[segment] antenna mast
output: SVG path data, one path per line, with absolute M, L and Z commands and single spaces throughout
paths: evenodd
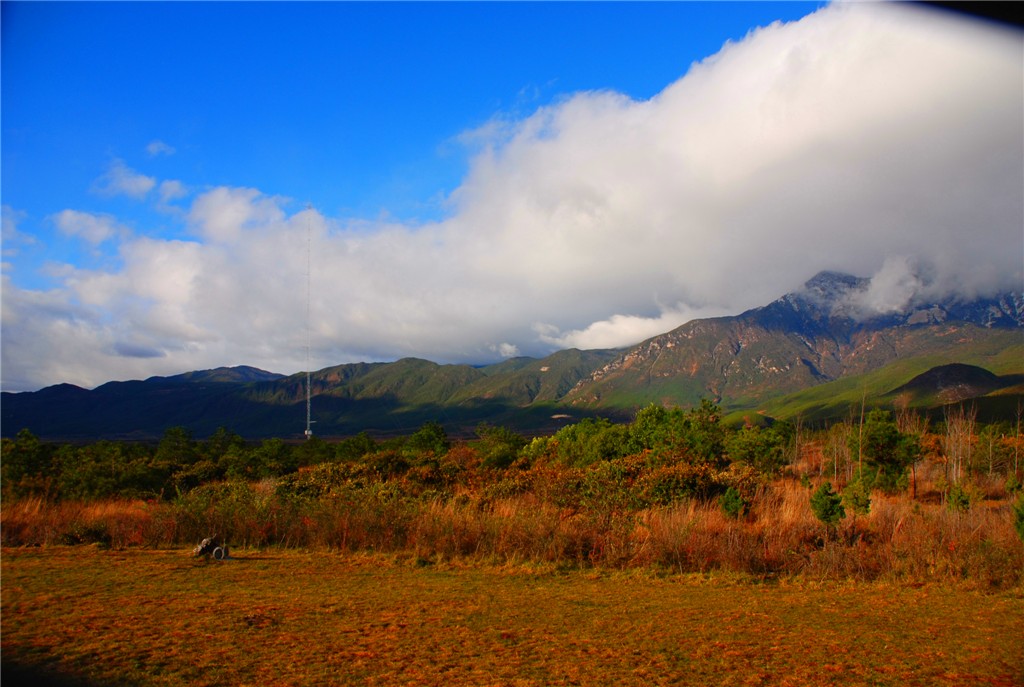
M 310 218 L 311 204 L 307 204 L 307 216 L 306 220 L 307 246 L 306 285 L 306 314 L 305 325 L 306 343 L 306 420 L 305 439 L 310 439 L 313 434 L 311 427 L 311 376 L 310 353 L 310 312 L 311 290 L 311 239 Z

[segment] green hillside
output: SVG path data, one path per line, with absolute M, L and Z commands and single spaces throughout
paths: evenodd
M 744 327 L 732 320 L 699 322 L 699 328 L 667 334 L 635 347 L 573 390 L 564 400 L 575 407 L 626 411 L 650 404 L 690 406 L 707 397 L 736 412 L 765 412 L 778 417 L 805 415 L 833 417 L 854 402 L 859 406 L 862 396 L 882 396 L 931 368 L 950 363 L 974 364 L 999 375 L 1024 373 L 1024 333 L 1017 329 L 994 329 L 962 324 L 915 328 L 899 327 L 854 335 L 848 343 L 826 339 L 809 343 L 788 332 L 773 333 L 758 327 Z
M 485 376 L 455 393 L 449 400 L 449 404 L 460 404 L 499 399 L 508 404 L 519 407 L 524 407 L 533 404 L 546 404 L 559 402 L 575 385 L 590 374 L 593 370 L 614 358 L 619 353 L 611 350 L 589 350 L 567 349 L 541 359 L 516 358 L 484 369 Z
M 1001 331 L 979 345 L 897 360 L 874 371 L 846 377 L 797 392 L 766 400 L 759 404 L 727 404 L 727 410 L 736 415 L 753 412 L 781 419 L 791 419 L 798 416 L 811 421 L 847 418 L 853 410 L 859 411 L 862 401 L 870 406 L 891 406 L 898 401 L 891 393 L 914 378 L 938 366 L 953 363 L 962 363 L 977 366 L 1002 377 L 1024 374 L 1024 346 L 1018 331 Z M 982 406 L 992 409 L 1013 406 L 1024 393 L 1019 383 L 998 390 L 986 396 Z M 941 405 L 936 398 L 925 397 L 912 399 L 911 407 L 934 408 Z

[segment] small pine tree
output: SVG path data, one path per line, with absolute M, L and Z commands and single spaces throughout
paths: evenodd
M 848 484 L 843 493 L 843 500 L 853 511 L 857 515 L 867 515 L 870 511 L 871 501 L 870 490 L 865 482 L 860 479 L 856 479 Z
M 949 510 L 958 513 L 962 513 L 968 511 L 971 505 L 971 496 L 968 490 L 963 487 L 960 483 L 955 483 L 950 486 L 947 495 L 946 505 Z
M 834 491 L 830 482 L 825 482 L 811 495 L 810 504 L 812 511 L 817 518 L 828 527 L 833 527 L 845 517 L 845 510 L 842 504 L 842 498 Z
M 744 513 L 748 505 L 738 490 L 730 486 L 725 493 L 720 496 L 718 500 L 720 507 L 727 516 L 733 519 L 739 519 Z

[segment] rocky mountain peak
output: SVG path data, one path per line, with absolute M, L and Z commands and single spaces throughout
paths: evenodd
M 795 291 L 785 295 L 768 305 L 745 312 L 740 318 L 775 329 L 783 329 L 804 334 L 827 331 L 835 335 L 845 336 L 856 330 L 939 324 L 950 321 L 959 321 L 986 327 L 1024 327 L 1024 293 L 1009 292 L 990 297 L 966 298 L 954 295 L 928 297 L 924 292 L 908 296 L 902 306 L 896 307 L 889 303 L 879 306 L 871 279 L 830 271 L 818 273 Z
M 810 298 L 822 302 L 835 302 L 844 298 L 852 291 L 864 291 L 869 285 L 871 280 L 844 273 L 832 271 L 821 271 L 805 282 L 802 288 L 792 295 L 799 297 Z

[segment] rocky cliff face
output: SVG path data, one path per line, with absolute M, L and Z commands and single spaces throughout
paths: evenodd
M 566 402 L 586 406 L 634 404 L 638 402 L 691 403 L 702 397 L 737 402 L 753 401 L 765 395 L 795 391 L 850 374 L 867 372 L 903 356 L 918 355 L 984 339 L 988 329 L 999 328 L 1024 331 L 1024 299 L 1019 293 L 968 302 L 910 303 L 906 308 L 882 314 L 865 309 L 870 280 L 826 271 L 808 281 L 801 289 L 764 306 L 735 316 L 693 321 L 633 347 L 579 382 L 566 396 Z

